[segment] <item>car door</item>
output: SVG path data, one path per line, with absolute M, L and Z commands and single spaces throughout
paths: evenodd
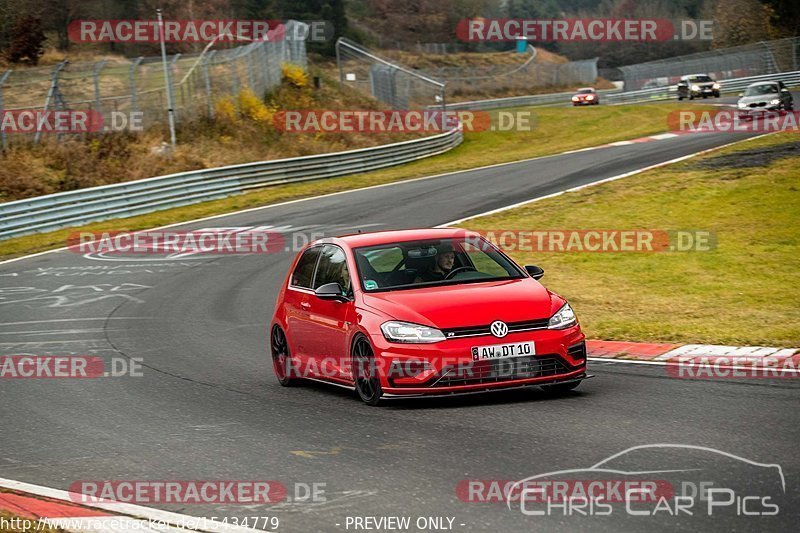
M 328 283 L 339 283 L 343 288 L 343 301 L 322 299 L 314 295 L 309 301 L 308 316 L 309 326 L 311 330 L 309 344 L 309 359 L 312 369 L 319 369 L 320 377 L 327 379 L 342 380 L 349 380 L 350 372 L 349 333 L 354 322 L 355 308 L 352 296 L 352 283 L 344 250 L 337 245 L 324 245 L 319 261 L 313 283 L 314 290 Z
M 310 300 L 313 296 L 313 280 L 322 250 L 322 245 L 312 247 L 303 252 L 292 273 L 284 298 L 288 336 L 294 367 L 299 369 L 302 375 L 307 375 L 309 362 L 308 358 L 311 351 L 311 345 L 313 338 L 313 330 L 310 325 L 309 310 L 311 306 Z

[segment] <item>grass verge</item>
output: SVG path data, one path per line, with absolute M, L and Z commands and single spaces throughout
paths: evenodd
M 597 106 L 582 108 L 520 108 L 512 111 L 532 109 L 535 126 L 531 131 L 493 131 L 467 133 L 462 145 L 444 154 L 401 166 L 363 174 L 309 182 L 276 186 L 224 199 L 128 218 L 90 224 L 82 227 L 87 231 L 125 230 L 130 231 L 143 229 L 290 200 L 392 182 L 416 177 L 460 170 L 552 154 L 662 132 L 667 129 L 667 114 L 675 109 L 672 104 L 643 106 Z M 75 228 L 61 230 L 0 241 L 0 258 L 7 258 L 63 246 L 67 237 Z
M 705 156 L 537 202 L 498 214 L 466 221 L 463 226 L 473 230 L 624 229 L 707 230 L 716 235 L 716 248 L 707 252 L 622 253 L 552 253 L 510 252 L 521 264 L 537 264 L 545 269 L 544 285 L 570 299 L 589 338 L 600 339 L 800 347 L 800 285 L 796 279 L 800 266 L 800 199 L 800 143 L 794 133 L 774 135 L 739 144 Z

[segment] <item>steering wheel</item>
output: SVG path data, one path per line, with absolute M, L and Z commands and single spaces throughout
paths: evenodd
M 477 269 L 471 266 L 462 266 L 454 269 L 449 272 L 444 278 L 444 280 L 448 280 L 452 278 L 456 273 L 463 271 L 471 270 L 472 271 L 477 271 Z

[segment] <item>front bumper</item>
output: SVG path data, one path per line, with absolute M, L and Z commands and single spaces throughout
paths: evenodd
M 780 111 L 780 104 L 776 105 L 769 104 L 765 103 L 764 105 L 753 107 L 741 108 L 737 108 L 739 116 L 743 118 L 751 118 L 755 116 L 761 116 L 768 113 L 776 113 Z
M 461 394 L 525 386 L 552 384 L 586 377 L 586 359 L 585 338 L 578 325 L 564 330 L 538 330 L 512 333 L 501 339 L 488 335 L 448 339 L 437 343 L 427 344 L 409 344 L 389 343 L 382 337 L 372 339 L 376 357 L 379 361 L 381 386 L 386 396 L 421 396 Z M 533 341 L 536 354 L 487 360 L 473 361 L 471 348 L 491 345 L 519 343 Z M 415 368 L 415 373 L 396 372 L 398 368 Z
M 489 386 L 482 388 L 475 388 L 467 390 L 454 390 L 450 389 L 435 391 L 427 391 L 423 393 L 410 393 L 406 390 L 401 394 L 384 392 L 382 398 L 391 399 L 430 397 L 443 397 L 456 396 L 513 390 L 516 389 L 524 389 L 536 386 L 574 383 L 593 378 L 595 376 L 584 372 L 572 377 L 568 377 L 563 379 L 525 383 L 520 381 L 512 382 L 507 382 L 503 385 Z

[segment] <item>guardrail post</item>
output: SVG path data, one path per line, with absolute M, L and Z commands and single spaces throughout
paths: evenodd
M 10 75 L 12 71 L 10 69 L 3 73 L 0 77 L 0 114 L 2 114 L 4 108 L 3 93 L 3 86 L 6 80 Z M 2 141 L 2 150 L 5 152 L 8 148 L 8 142 L 6 134 L 4 129 L 0 128 L 0 137 Z

